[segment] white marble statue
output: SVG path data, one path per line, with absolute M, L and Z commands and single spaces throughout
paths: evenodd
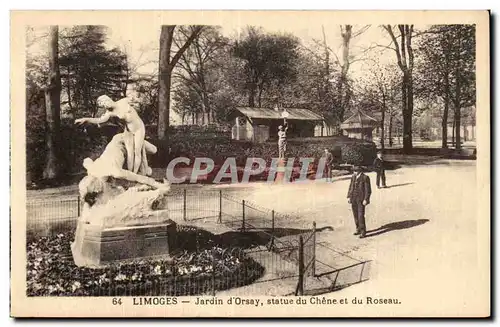
M 100 125 L 107 122 L 112 117 L 117 117 L 121 122 L 125 123 L 125 130 L 123 133 L 123 141 L 127 150 L 127 158 L 126 162 L 128 170 L 140 174 L 150 176 L 152 172 L 151 168 L 148 166 L 146 152 L 155 153 L 157 148 L 145 140 L 145 127 L 143 122 L 134 108 L 129 103 L 128 99 L 124 98 L 115 102 L 109 97 L 104 95 L 97 98 L 97 103 L 98 107 L 106 109 L 105 113 L 100 118 L 81 118 L 75 120 L 75 124 L 83 124 L 88 123 Z
M 79 190 L 80 196 L 83 201 L 82 219 L 90 223 L 96 223 L 111 227 L 117 225 L 124 225 L 132 223 L 139 223 L 141 219 L 146 218 L 155 210 L 154 206 L 158 205 L 158 201 L 163 201 L 163 197 L 170 190 L 170 184 L 166 181 L 161 183 L 147 176 L 137 174 L 123 168 L 127 155 L 124 132 L 114 136 L 99 158 L 94 161 L 89 158 L 85 159 L 83 165 L 87 171 L 87 176 L 83 178 L 79 184 Z

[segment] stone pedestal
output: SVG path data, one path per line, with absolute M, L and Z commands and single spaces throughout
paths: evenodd
M 75 240 L 71 246 L 74 261 L 77 266 L 98 267 L 114 261 L 135 259 L 159 256 L 168 256 L 175 247 L 176 241 L 176 223 L 169 219 L 162 222 L 157 222 L 139 226 L 132 226 L 107 228 L 82 221 L 78 223 L 75 235 Z
M 77 266 L 98 267 L 114 261 L 129 260 L 159 256 L 169 256 L 176 243 L 176 224 L 170 220 L 167 199 L 168 185 L 155 189 L 148 185 L 134 184 L 130 185 L 129 181 L 117 179 L 105 179 L 87 176 L 79 183 L 80 195 L 83 200 L 81 215 L 78 220 L 74 241 L 71 246 L 74 262 Z

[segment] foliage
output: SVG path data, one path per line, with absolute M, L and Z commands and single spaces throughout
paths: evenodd
M 429 97 L 437 97 L 453 99 L 457 96 L 457 82 L 459 87 L 458 94 L 460 98 L 460 107 L 465 108 L 474 105 L 475 101 L 475 28 L 473 25 L 434 25 L 427 31 L 428 35 L 420 44 L 419 49 L 422 54 L 422 59 L 418 65 L 420 93 L 424 96 Z
M 139 114 L 139 115 L 146 125 L 158 124 L 158 99 L 159 89 L 158 80 L 155 76 L 145 77 L 145 76 L 141 78 L 136 80 L 134 87 L 136 94 L 137 99 L 134 104 Z
M 59 159 L 59 166 L 64 169 L 63 173 L 70 174 L 80 170 L 81 166 L 82 155 L 89 155 L 101 149 L 100 136 L 96 135 L 90 137 L 74 127 L 72 120 L 75 116 L 95 115 L 96 111 L 95 101 L 98 96 L 105 93 L 116 99 L 126 95 L 127 79 L 127 68 L 125 55 L 116 48 L 110 49 L 106 48 L 106 29 L 101 26 L 77 26 L 69 28 L 61 29 L 59 40 L 59 65 L 61 73 L 62 86 L 61 99 L 61 135 L 58 139 Z M 46 84 L 48 73 L 48 60 L 46 56 L 28 52 L 26 76 L 26 115 L 27 171 L 31 174 L 31 179 L 38 180 L 44 167 L 47 150 L 44 143 L 46 132 L 45 97 L 43 89 Z
M 202 124 L 213 122 L 214 108 L 214 93 L 225 84 L 222 73 L 222 63 L 219 58 L 224 56 L 229 40 L 221 35 L 220 27 L 206 26 L 198 35 L 182 55 L 179 61 L 179 68 L 174 75 L 176 79 L 178 88 L 174 95 L 174 99 L 176 103 L 175 109 L 184 119 L 187 114 L 202 114 Z M 185 42 L 189 36 L 189 31 L 184 27 L 180 27 L 177 36 L 174 40 L 177 44 L 181 44 Z
M 285 84 L 294 82 L 297 75 L 296 62 L 299 56 L 298 49 L 300 43 L 296 37 L 291 35 L 266 34 L 260 29 L 253 27 L 248 27 L 242 40 L 236 41 L 233 47 L 232 52 L 235 57 L 241 59 L 244 64 L 245 88 L 248 95 L 248 106 L 253 107 L 262 105 L 262 93 L 273 84 L 280 89 Z
M 456 125 L 460 125 L 461 115 L 469 116 L 473 115 L 476 97 L 475 40 L 475 25 L 434 25 L 426 31 L 427 36 L 419 45 L 419 50 L 422 54 L 422 59 L 417 66 L 418 76 L 417 85 L 420 97 L 426 100 L 434 110 L 434 116 L 441 116 L 443 141 L 442 146 L 447 148 L 447 125 L 449 121 L 449 108 L 453 108 L 454 115 L 453 120 Z M 456 129 L 454 136 L 459 137 L 461 129 Z
M 233 142 L 216 133 L 214 140 L 203 139 L 201 131 L 190 134 L 168 128 L 170 95 L 174 103 L 172 107 L 183 119 L 183 124 L 216 124 L 222 127 L 231 124 L 229 112 L 237 106 L 251 106 L 273 107 L 278 103 L 285 107 L 306 108 L 323 115 L 330 124 L 337 124 L 346 109 L 362 109 L 379 117 L 384 113 L 385 137 L 391 136 L 391 128 L 403 120 L 406 137 L 404 149 L 408 149 L 408 132 L 413 129 L 422 131 L 436 126 L 437 118 L 443 117 L 446 105 L 456 114 L 445 119 L 457 123 L 464 115 L 473 122 L 475 115 L 476 90 L 475 85 L 475 27 L 471 25 L 435 25 L 423 31 L 413 31 L 413 25 L 384 26 L 387 41 L 392 41 L 388 46 L 376 45 L 394 50 L 393 64 L 370 63 L 371 69 L 363 69 L 363 77 L 355 79 L 349 71 L 349 65 L 364 59 L 367 50 L 352 42 L 369 27 L 357 30 L 342 25 L 339 40 L 343 45 L 336 51 L 330 49 L 325 40 L 306 43 L 291 35 L 267 32 L 257 27 L 247 27 L 241 35 L 225 37 L 219 27 L 165 25 L 162 41 L 163 49 L 162 73 L 138 74 L 124 52 L 107 44 L 107 29 L 102 26 L 77 26 L 61 28 L 59 41 L 60 69 L 62 79 L 61 150 L 61 165 L 69 174 L 81 171 L 81 160 L 86 156 L 94 156 L 100 152 L 109 135 L 107 131 L 91 128 L 84 132 L 75 128 L 71 121 L 76 117 L 96 114 L 95 101 L 98 96 L 105 93 L 117 98 L 134 95 L 136 108 L 151 134 L 151 126 L 167 125 L 162 129 L 172 134 L 169 146 L 163 137 L 152 141 L 160 150 L 152 161 L 163 165 L 170 152 L 195 155 L 204 154 L 221 160 L 233 155 L 243 162 L 247 156 L 261 156 L 268 159 L 274 157 L 277 150 L 275 143 L 253 144 Z M 28 28 L 27 37 L 26 97 L 27 171 L 39 179 L 45 161 L 46 151 L 44 141 L 47 134 L 44 92 L 48 71 L 47 51 L 37 54 L 31 46 L 41 40 L 46 44 L 46 35 L 39 35 Z M 298 157 L 306 155 L 320 156 L 324 144 L 310 143 L 289 147 L 289 155 Z M 168 77 L 163 80 L 163 94 L 160 98 L 159 76 Z M 410 100 L 415 97 L 415 108 Z
M 374 144 L 368 144 L 355 143 L 351 144 L 346 144 L 341 147 L 342 162 L 353 165 L 371 165 L 376 157 L 376 148 Z
M 62 31 L 61 43 L 60 66 L 65 101 L 62 102 L 73 115 L 83 116 L 88 115 L 94 116 L 96 112 L 96 98 L 105 93 L 115 100 L 127 96 L 127 87 L 130 82 L 126 55 L 118 48 L 107 49 L 106 44 L 106 28 L 102 26 L 75 26 Z
M 26 170 L 34 176 L 41 176 L 45 161 L 45 145 L 44 141 L 45 137 L 45 96 L 44 91 L 31 80 L 27 78 L 26 97 L 26 150 Z
M 179 130 L 171 132 L 171 139 L 170 154 L 168 157 L 164 155 L 156 155 L 152 157 L 150 163 L 156 167 L 161 167 L 165 168 L 170 160 L 177 157 L 184 157 L 191 158 L 191 164 L 195 158 L 205 157 L 213 159 L 216 164 L 222 165 L 227 158 L 236 158 L 236 163 L 241 167 L 245 166 L 247 159 L 252 157 L 264 159 L 268 165 L 278 156 L 278 149 L 276 141 L 270 141 L 263 143 L 256 143 L 231 140 L 228 136 L 221 132 L 209 132 L 208 128 L 201 132 L 193 132 L 193 128 L 186 131 Z M 342 137 L 324 137 L 322 138 L 301 138 L 288 140 L 287 155 L 288 158 L 313 158 L 317 160 L 324 155 L 324 149 L 327 148 L 335 154 L 339 152 L 341 146 L 345 144 L 352 144 L 356 143 L 365 144 L 370 148 L 375 148 L 374 143 Z M 157 144 L 158 140 L 152 140 L 153 144 Z

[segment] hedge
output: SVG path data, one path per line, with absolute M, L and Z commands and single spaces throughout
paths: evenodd
M 234 157 L 239 166 L 244 166 L 248 157 L 263 158 L 269 166 L 272 159 L 277 157 L 278 153 L 277 142 L 273 141 L 262 143 L 256 143 L 230 140 L 230 136 L 214 127 L 206 128 L 172 128 L 169 137 L 169 146 L 167 147 L 164 141 L 153 137 L 147 137 L 148 141 L 155 145 L 159 152 L 149 157 L 150 166 L 154 168 L 166 168 L 169 161 L 177 157 L 186 157 L 192 159 L 202 157 L 211 158 L 217 164 L 221 165 L 228 157 Z M 110 126 L 104 127 L 88 126 L 86 130 L 77 127 L 70 121 L 63 121 L 61 129 L 61 139 L 57 148 L 61 149 L 60 156 L 60 162 L 65 180 L 71 175 L 83 173 L 82 161 L 86 156 L 94 159 L 100 155 L 114 134 L 119 133 L 120 129 Z M 375 155 L 375 147 L 374 143 L 342 137 L 312 137 L 308 138 L 288 139 L 287 158 L 297 158 L 305 157 L 318 159 L 324 155 L 324 148 L 329 149 L 333 154 L 335 163 L 351 163 L 362 158 L 363 164 L 371 164 Z M 41 180 L 45 159 L 45 148 L 43 140 L 33 139 L 28 141 L 27 152 L 27 173 L 31 175 L 32 180 L 37 181 Z

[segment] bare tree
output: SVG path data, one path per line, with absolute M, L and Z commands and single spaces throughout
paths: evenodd
M 203 26 L 190 26 L 191 33 L 183 44 L 179 48 L 176 53 L 172 56 L 172 47 L 176 25 L 163 25 L 161 29 L 160 41 L 159 68 L 159 91 L 158 110 L 159 114 L 158 121 L 158 137 L 167 140 L 167 130 L 169 125 L 170 113 L 170 95 L 172 76 L 172 71 L 182 55 L 201 32 L 203 30 Z
M 191 47 L 183 53 L 178 64 L 183 69 L 175 76 L 197 93 L 201 100 L 202 114 L 202 124 L 210 123 L 212 110 L 209 98 L 211 91 L 210 78 L 210 74 L 214 69 L 214 63 L 217 55 L 223 47 L 229 43 L 221 34 L 218 28 L 214 27 L 206 27 L 194 40 Z M 179 29 L 179 38 L 174 39 L 175 44 L 179 47 L 191 34 L 190 29 L 184 27 Z
M 411 152 L 412 148 L 412 128 L 413 106 L 413 77 L 414 57 L 412 45 L 413 29 L 413 25 L 397 25 L 397 29 L 399 30 L 399 34 L 395 34 L 391 25 L 384 25 L 383 27 L 387 32 L 391 38 L 393 47 L 390 48 L 395 51 L 398 65 L 403 74 L 401 88 L 402 86 L 402 104 L 403 126 L 403 152 L 407 154 Z
M 43 179 L 56 179 L 59 175 L 58 149 L 57 142 L 59 140 L 60 120 L 60 105 L 61 83 L 58 58 L 58 35 L 59 31 L 58 26 L 51 26 L 49 34 L 49 46 L 48 50 L 49 56 L 49 71 L 45 93 L 46 121 L 46 145 L 47 151 L 46 164 L 43 173 Z

